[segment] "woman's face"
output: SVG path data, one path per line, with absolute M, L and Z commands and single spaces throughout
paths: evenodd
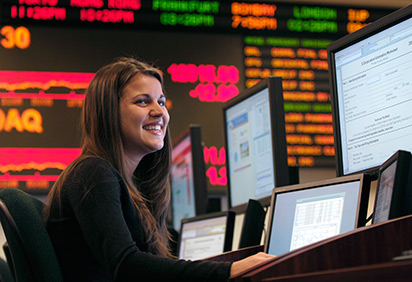
M 166 106 L 166 99 L 163 93 L 161 83 L 154 77 L 142 74 L 137 74 L 131 80 L 128 85 L 124 88 L 122 96 L 120 100 L 120 116 L 122 140 L 126 156 L 139 161 L 147 154 L 154 152 L 163 148 L 165 135 L 169 120 L 169 115 Z

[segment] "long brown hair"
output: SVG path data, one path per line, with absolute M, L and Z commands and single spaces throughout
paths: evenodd
M 123 160 L 124 156 L 120 130 L 120 122 L 119 103 L 125 87 L 136 74 L 142 74 L 152 76 L 159 80 L 163 88 L 163 77 L 157 69 L 145 63 L 131 57 L 121 57 L 99 69 L 91 81 L 86 93 L 81 115 L 82 135 L 82 155 L 66 168 L 50 191 L 48 198 L 48 203 L 52 203 L 52 198 L 60 196 L 60 190 L 67 175 L 82 160 L 91 156 L 102 158 L 112 164 L 119 172 L 126 184 L 131 197 L 140 217 L 145 234 L 149 252 L 164 256 L 171 256 L 168 244 L 169 235 L 166 225 L 166 217 L 170 199 L 169 175 L 171 160 L 171 144 L 169 130 L 167 128 L 163 149 L 147 155 L 142 159 L 134 173 L 133 179 L 125 173 Z M 45 214 L 45 220 L 50 214 L 46 207 Z

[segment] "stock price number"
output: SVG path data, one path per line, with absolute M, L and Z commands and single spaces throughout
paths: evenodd
M 26 49 L 30 46 L 31 42 L 31 36 L 30 32 L 27 27 L 22 26 L 15 28 L 11 26 L 3 26 L 0 30 L 0 45 L 5 48 L 7 49 L 11 49 L 16 47 L 20 49 Z

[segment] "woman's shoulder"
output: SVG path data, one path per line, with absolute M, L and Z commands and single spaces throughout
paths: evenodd
M 77 164 L 72 168 L 71 174 L 74 176 L 82 177 L 82 178 L 98 180 L 98 179 L 106 181 L 110 179 L 114 179 L 118 180 L 121 179 L 119 172 L 106 160 L 99 157 L 92 156 L 88 156 L 78 160 Z
M 109 168 L 113 168 L 113 166 L 106 160 L 102 158 L 95 156 L 84 156 L 80 158 L 78 162 L 78 166 L 83 167 L 96 167 Z

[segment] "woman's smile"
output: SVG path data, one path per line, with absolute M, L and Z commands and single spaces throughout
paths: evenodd
M 162 149 L 164 144 L 164 138 L 169 120 L 169 115 L 166 106 L 166 99 L 160 82 L 154 77 L 142 74 L 138 74 L 133 77 L 129 83 L 124 89 L 120 102 L 120 113 L 122 140 L 125 154 L 132 159 L 139 160 L 147 154 Z

